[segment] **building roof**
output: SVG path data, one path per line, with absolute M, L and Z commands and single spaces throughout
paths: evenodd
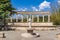
M 41 12 L 37 11 L 33 12 L 21 11 L 16 12 L 19 14 L 50 14 L 50 12 Z

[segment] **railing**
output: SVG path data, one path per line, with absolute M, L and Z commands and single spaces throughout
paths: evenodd
M 31 23 L 32 26 L 53 26 L 53 23 L 51 22 L 46 22 L 42 23 Z M 25 26 L 29 26 L 28 23 L 8 23 L 8 25 L 15 26 L 22 26 L 20 27 Z

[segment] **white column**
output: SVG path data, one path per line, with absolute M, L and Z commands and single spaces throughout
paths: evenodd
M 27 23 L 28 21 L 28 14 L 27 16 Z
M 50 22 L 50 15 L 48 15 L 48 22 Z
M 12 23 L 12 17 L 10 18 L 11 20 Z
M 39 15 L 37 15 L 37 22 L 39 22 Z
M 43 23 L 44 21 L 44 14 L 43 16 Z
M 22 19 L 22 23 L 23 21 L 23 15 L 21 17 Z
M 16 22 L 18 22 L 18 14 L 16 14 Z
M 34 15 L 32 15 L 32 22 L 34 22 Z

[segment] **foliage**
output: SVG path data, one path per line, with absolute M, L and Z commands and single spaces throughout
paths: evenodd
M 15 9 L 11 7 L 13 6 L 11 5 L 10 0 L 0 0 L 0 17 L 7 17 L 9 12 L 11 12 L 11 10 Z
M 52 21 L 54 25 L 60 25 L 60 5 L 57 4 L 56 6 L 56 3 L 54 7 L 52 4 L 51 9 L 52 9 L 51 20 Z
M 14 9 L 11 4 L 10 1 L 12 0 L 0 0 L 0 19 L 3 19 L 1 20 L 0 21 L 1 23 L 0 24 L 3 23 L 4 25 L 5 26 L 7 22 L 6 23 L 6 18 L 7 18 L 9 13 Z
M 60 25 L 60 12 L 58 13 L 57 11 L 56 14 L 54 12 L 51 16 L 51 21 L 52 21 L 54 25 Z

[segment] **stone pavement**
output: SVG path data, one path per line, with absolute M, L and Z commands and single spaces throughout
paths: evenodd
M 22 33 L 26 33 L 26 31 L 20 31 L 22 30 L 18 31 L 1 31 L 5 33 L 6 38 L 0 38 L 0 40 L 56 40 L 60 40 L 60 39 L 57 38 L 56 35 L 58 33 L 60 33 L 60 31 L 59 30 L 49 31 L 34 31 L 35 33 L 39 33 L 40 35 L 40 37 L 33 37 L 35 36 L 26 38 L 21 36 Z

